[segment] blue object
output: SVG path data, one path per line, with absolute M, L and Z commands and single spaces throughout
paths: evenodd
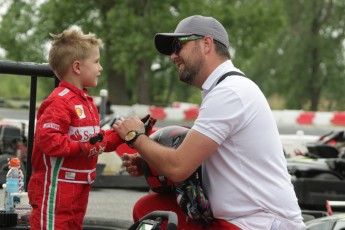
M 24 187 L 24 179 L 23 174 L 19 168 L 17 167 L 11 167 L 6 176 L 6 191 L 5 198 L 6 196 L 5 211 L 8 213 L 13 213 L 14 211 L 14 204 L 19 203 L 20 203 L 20 197 L 13 197 L 13 200 L 10 194 L 15 193 L 19 193 L 20 191 L 20 184 L 23 189 Z M 14 201 L 15 203 L 12 202 Z

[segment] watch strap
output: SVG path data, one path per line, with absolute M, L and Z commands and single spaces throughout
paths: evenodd
M 141 130 L 132 130 L 127 133 L 131 132 L 135 132 L 135 136 L 131 139 L 132 140 L 126 141 L 126 144 L 130 147 L 134 149 L 132 145 L 140 135 L 145 134 L 145 132 Z

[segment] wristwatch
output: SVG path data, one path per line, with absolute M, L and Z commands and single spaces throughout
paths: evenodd
M 132 130 L 128 132 L 126 133 L 128 134 L 126 134 L 124 139 L 126 143 L 129 147 L 133 148 L 133 146 L 131 144 L 135 142 L 139 135 L 140 136 L 141 134 L 145 134 L 145 132 L 140 130 Z

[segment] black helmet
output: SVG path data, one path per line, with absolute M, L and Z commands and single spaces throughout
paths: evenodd
M 182 126 L 168 126 L 157 130 L 148 137 L 165 146 L 176 148 L 182 143 L 189 130 L 189 128 Z M 154 169 L 143 160 L 142 161 L 143 171 L 146 180 L 151 190 L 157 193 L 169 192 L 173 191 L 174 185 L 172 181 L 164 176 L 158 174 L 156 170 Z

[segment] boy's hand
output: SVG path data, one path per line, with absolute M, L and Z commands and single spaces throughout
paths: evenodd
M 79 142 L 79 144 L 82 150 L 82 155 L 85 155 L 89 157 L 96 155 L 99 155 L 104 152 L 107 142 L 105 138 L 104 137 L 104 131 L 102 130 L 101 129 L 100 133 L 95 134 L 86 142 Z
M 155 124 L 157 120 L 157 119 L 154 118 L 149 114 L 148 113 L 145 117 L 141 118 L 141 121 L 144 123 L 145 127 L 145 133 L 148 137 L 150 135 L 154 125 L 155 125 Z

